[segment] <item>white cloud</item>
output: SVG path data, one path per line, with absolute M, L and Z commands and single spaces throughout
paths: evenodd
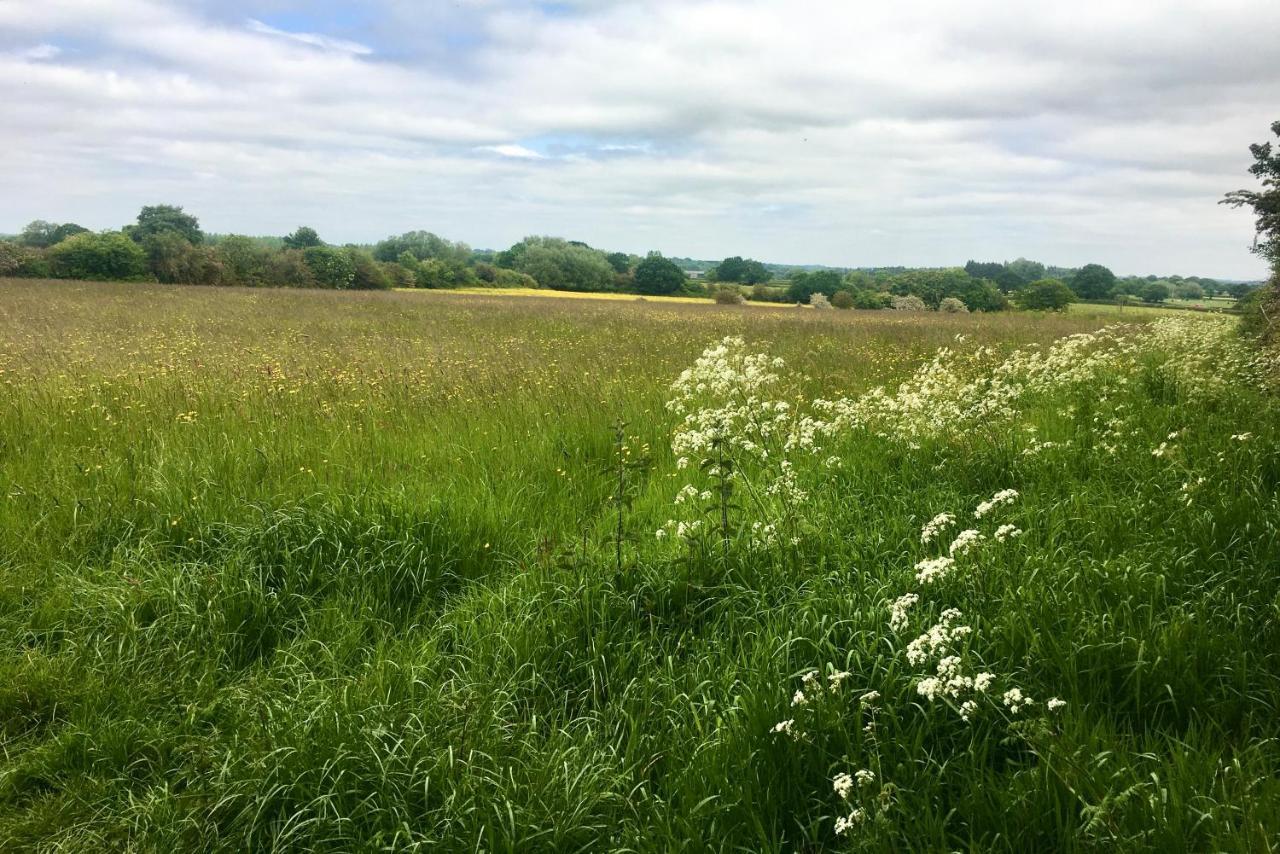
M 477 244 L 500 247 L 530 232 L 557 232 L 602 246 L 714 257 L 742 253 L 772 260 L 842 264 L 943 264 L 1026 255 L 1065 265 L 1098 260 L 1122 271 L 1252 276 L 1262 269 L 1248 254 L 1251 218 L 1215 204 L 1224 191 L 1247 185 L 1248 144 L 1262 139 L 1276 115 L 1280 68 L 1270 61 L 1280 30 L 1280 5 L 1268 0 L 1161 0 L 1142 5 L 1088 0 L 1061 7 L 984 0 L 867 5 L 810 0 L 662 0 L 562 3 L 554 14 L 508 0 L 424 5 L 395 0 L 370 5 L 365 25 L 332 26 L 317 17 L 268 26 L 264 3 L 59 0 L 47 3 L 0 3 L 0 79 L 10 81 L 0 139 L 8 155 L 0 195 L 30 202 L 5 206 L 4 231 L 37 217 L 117 226 L 146 202 L 184 203 L 214 229 L 280 233 L 308 221 L 333 240 L 365 240 L 419 226 Z
M 272 27 L 258 20 L 251 18 L 245 24 L 251 31 L 267 35 L 289 39 L 299 43 L 327 50 L 363 55 L 373 54 L 373 49 L 357 42 L 334 38 L 320 34 L 304 32 L 291 32 Z

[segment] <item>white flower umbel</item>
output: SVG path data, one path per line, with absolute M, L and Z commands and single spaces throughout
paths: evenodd
M 996 493 L 989 499 L 980 503 L 975 510 L 974 515 L 975 519 L 980 519 L 987 515 L 999 507 L 1011 504 L 1018 498 L 1019 494 L 1015 489 L 1005 489 Z
M 919 602 L 919 595 L 914 593 L 908 593 L 897 598 L 890 606 L 890 617 L 889 624 L 891 629 L 896 632 L 901 632 L 909 626 L 908 611 Z
M 949 554 L 953 557 L 962 556 L 976 549 L 982 542 L 985 538 L 977 529 L 967 529 L 959 533 L 949 547 Z
M 944 530 L 955 522 L 955 514 L 944 512 L 938 514 L 923 527 L 921 533 L 921 539 L 922 543 L 927 544 L 931 542 Z
M 922 584 L 928 584 L 944 579 L 955 567 L 956 563 L 953 557 L 941 557 L 921 560 L 916 565 L 916 580 Z
M 994 538 L 999 542 L 1004 542 L 1019 537 L 1023 532 L 1013 524 L 1003 524 L 998 527 L 994 534 Z

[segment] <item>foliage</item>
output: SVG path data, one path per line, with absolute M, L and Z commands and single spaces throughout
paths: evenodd
M 301 251 L 302 255 L 314 279 L 315 285 L 321 288 L 348 289 L 354 286 L 356 275 L 355 265 L 346 251 L 334 247 L 324 246 L 313 246 Z
M 826 295 L 820 292 L 813 292 L 809 298 L 809 306 L 815 309 L 824 310 L 833 308 L 832 304 Z
M 124 232 L 135 241 L 141 244 L 145 243 L 151 238 L 166 232 L 174 232 L 193 245 L 201 244 L 203 237 L 197 218 L 184 212 L 182 206 L 164 205 L 143 206 L 137 217 L 136 223 L 125 227 Z
M 1016 298 L 1022 308 L 1030 310 L 1061 311 L 1065 310 L 1069 304 L 1075 301 L 1075 293 L 1059 279 L 1050 278 L 1033 281 L 1018 293 Z
M 147 255 L 149 269 L 158 281 L 169 283 L 200 285 L 219 284 L 223 275 L 220 253 L 215 249 L 203 246 L 196 247 L 175 231 L 161 231 L 151 235 L 143 241 L 143 248 Z
M 300 226 L 292 233 L 283 238 L 283 245 L 287 248 L 304 250 L 311 247 L 324 245 L 315 229 L 305 226 Z
M 816 293 L 828 297 L 832 296 L 844 286 L 840 274 L 832 270 L 820 270 L 815 272 L 800 271 L 793 273 L 787 288 L 787 296 L 789 301 L 805 304 L 810 303 L 812 295 Z
M 1141 287 L 1139 294 L 1140 298 L 1145 302 L 1153 304 L 1157 304 L 1166 300 L 1171 296 L 1171 290 L 1169 285 L 1161 281 L 1147 283 Z
M 614 252 L 606 255 L 606 259 L 616 273 L 621 274 L 626 274 L 632 269 L 633 263 L 631 256 L 625 253 L 619 252 Z
M 89 230 L 74 223 L 58 224 L 42 220 L 35 220 L 25 226 L 18 238 L 18 243 L 24 246 L 32 248 L 46 248 L 56 244 L 75 234 L 85 233 Z
M 123 279 L 139 279 L 147 273 L 147 255 L 143 248 L 121 232 L 106 231 L 97 233 L 88 232 L 75 235 L 47 249 L 47 256 L 52 272 L 56 277 L 98 280 Z
M 962 301 L 954 297 L 947 297 L 942 299 L 939 305 L 938 310 L 945 313 L 967 313 L 971 310 Z
M 343 250 L 351 264 L 353 272 L 350 288 L 364 290 L 387 289 L 392 286 L 392 282 L 384 270 L 370 254 L 362 250 L 352 247 L 348 247 Z
M 313 288 L 321 286 L 302 250 L 285 249 L 278 251 L 270 252 L 265 255 L 262 267 L 262 280 L 277 287 L 294 288 Z
M 900 295 L 892 297 L 890 307 L 896 311 L 905 311 L 916 312 L 928 310 L 928 306 L 920 297 L 913 295 Z
M 1221 203 L 1234 207 L 1249 207 L 1254 211 L 1256 236 L 1254 251 L 1266 259 L 1275 268 L 1280 269 L 1280 149 L 1274 149 L 1271 141 L 1250 145 L 1250 152 L 1254 160 L 1248 171 L 1261 182 L 1262 190 L 1241 189 L 1226 194 Z M 1271 124 L 1271 132 L 1280 138 L 1280 120 Z
M 1116 278 L 1112 271 L 1102 265 L 1094 264 L 1085 264 L 1073 277 L 1070 282 L 1070 287 L 1079 298 L 1090 300 L 1100 300 L 1110 298 L 1116 285 Z
M 740 305 L 745 304 L 746 299 L 738 288 L 729 286 L 716 287 L 712 292 L 712 298 L 715 303 L 721 305 Z
M 687 277 L 681 268 L 657 252 L 651 252 L 636 267 L 634 274 L 634 289 L 639 293 L 649 295 L 660 295 L 677 293 L 686 285 Z
M 49 264 L 43 254 L 37 250 L 14 242 L 0 241 L 0 276 L 25 277 L 47 277 L 51 275 Z
M 762 262 L 751 259 L 745 259 L 740 256 L 732 256 L 725 259 L 709 271 L 708 278 L 714 281 L 749 284 L 761 284 L 772 280 L 772 275 Z
M 240 235 L 226 235 L 217 242 L 215 248 L 222 268 L 223 280 L 228 284 L 248 286 L 261 286 L 269 284 L 283 284 L 267 276 L 266 271 L 269 251 L 248 237 Z
M 846 310 L 854 308 L 856 304 L 855 298 L 852 292 L 848 290 L 839 290 L 830 299 L 830 304 L 833 308 Z
M 603 253 L 581 244 L 550 237 L 529 237 L 498 255 L 498 265 L 509 267 L 533 277 L 542 287 L 574 291 L 605 291 L 613 289 L 615 278 L 614 270 Z

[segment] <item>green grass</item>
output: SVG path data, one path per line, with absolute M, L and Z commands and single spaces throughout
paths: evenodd
M 1199 384 L 1149 352 L 1088 381 L 1025 397 L 1008 419 L 910 442 L 854 428 L 829 439 L 820 458 L 796 462 L 807 491 L 796 544 L 754 549 L 738 531 L 763 517 L 749 507 L 732 510 L 733 538 L 684 545 L 654 538 L 691 471 L 676 468 L 669 384 L 712 342 L 730 334 L 787 362 L 779 387 L 793 401 L 854 395 L 905 379 L 940 347 L 1008 351 L 1116 322 L 1142 324 L 1158 312 L 913 316 L 884 312 L 771 312 L 698 304 L 434 294 L 259 291 L 0 280 L 0 850 L 814 851 L 819 850 L 1271 850 L 1280 830 L 1280 540 L 1280 425 L 1275 398 L 1254 383 Z M 1008 486 L 1022 494 L 994 520 L 1022 528 L 1021 538 L 983 552 L 980 571 L 923 591 L 918 618 L 954 604 L 975 629 L 965 656 L 1040 701 L 1029 716 L 986 710 L 971 722 L 919 696 L 903 648 L 918 631 L 890 632 L 887 604 L 912 586 L 923 524 L 942 510 L 970 517 L 975 503 Z M 873 768 L 890 805 L 851 836 L 835 836 L 835 774 Z M 790 698 L 809 669 L 849 671 L 843 693 L 794 709 Z M 617 451 L 612 424 L 626 421 L 622 569 L 615 565 Z M 873 734 L 855 698 L 868 689 L 883 694 Z M 806 730 L 802 741 L 769 733 L 791 716 Z

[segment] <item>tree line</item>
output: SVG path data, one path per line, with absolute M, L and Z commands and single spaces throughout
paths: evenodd
M 1076 300 L 1138 299 L 1156 304 L 1172 297 L 1193 300 L 1219 295 L 1242 297 L 1250 286 L 1195 277 L 1118 277 L 1101 264 L 1088 264 L 1078 269 L 1052 267 L 1022 258 L 1007 262 L 970 261 L 962 267 L 939 269 L 883 268 L 875 269 L 789 268 L 735 255 L 707 268 L 703 279 L 693 279 L 683 266 L 655 251 L 643 256 L 600 250 L 582 242 L 547 236 L 529 236 L 503 251 L 477 250 L 426 231 L 410 231 L 369 245 L 327 244 L 313 228 L 303 226 L 283 237 L 205 234 L 196 217 L 178 205 L 144 205 L 134 221 L 120 229 L 95 232 L 74 223 L 31 222 L 14 240 L 0 241 L 0 276 L 110 280 L 151 280 L 175 284 L 350 289 L 498 287 L 669 295 L 712 295 L 726 303 L 745 299 L 867 309 L 916 308 L 958 311 L 1002 311 L 1014 305 L 1030 309 L 1057 310 Z

